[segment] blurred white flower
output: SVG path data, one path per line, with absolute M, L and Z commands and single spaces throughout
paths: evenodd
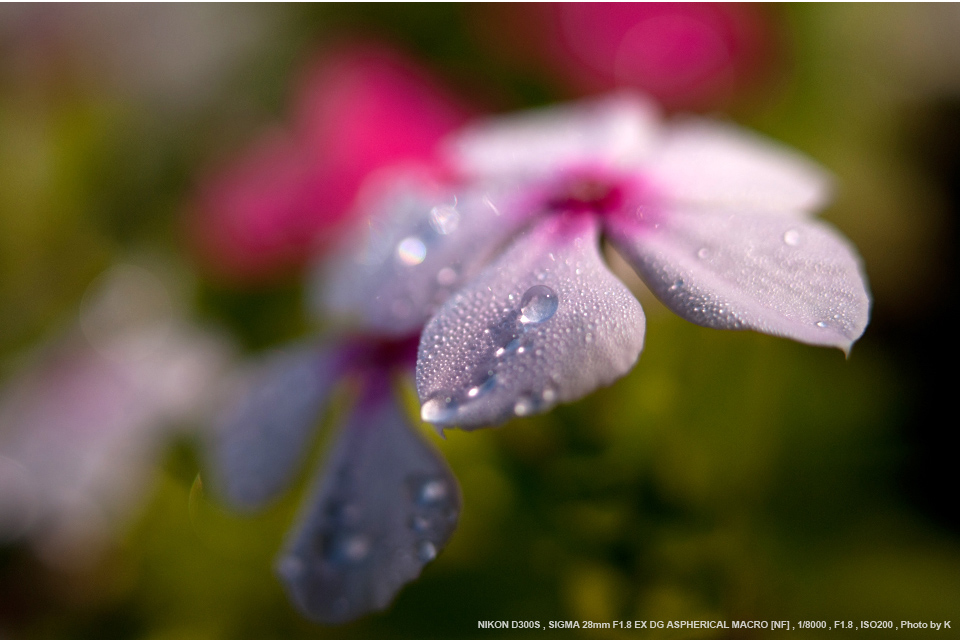
M 165 439 L 185 425 L 198 420 L 228 359 L 229 350 L 221 338 L 189 324 L 177 311 L 161 281 L 141 267 L 120 264 L 95 282 L 82 307 L 78 329 L 43 350 L 27 370 L 7 384 L 0 399 L 0 540 L 28 536 L 42 558 L 55 565 L 76 566 L 94 562 L 117 528 L 130 517 L 149 485 L 156 456 Z

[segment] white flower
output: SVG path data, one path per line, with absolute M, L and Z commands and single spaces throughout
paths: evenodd
M 618 95 L 599 100 L 482 122 L 447 140 L 447 157 L 460 181 L 452 187 L 403 188 L 392 204 L 393 218 L 373 235 L 375 248 L 362 263 L 343 263 L 326 299 L 327 308 L 353 315 L 363 326 L 385 332 L 406 330 L 432 315 L 421 337 L 416 377 L 424 419 L 441 427 L 475 428 L 546 410 L 557 403 L 573 401 L 629 372 L 642 351 L 646 321 L 639 303 L 603 263 L 599 240 L 604 236 L 665 305 L 690 322 L 713 328 L 754 330 L 847 351 L 867 326 L 870 302 L 860 261 L 854 248 L 832 227 L 811 217 L 827 200 L 829 180 L 821 169 L 798 154 L 736 127 L 697 118 L 662 124 L 655 110 L 639 96 Z M 429 222 L 439 208 L 459 223 L 445 232 Z M 416 246 L 416 260 L 404 260 L 405 249 Z

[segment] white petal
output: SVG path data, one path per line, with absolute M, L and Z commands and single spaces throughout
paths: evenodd
M 557 403 L 577 400 L 602 385 L 610 384 L 633 367 L 642 349 L 645 321 L 640 305 L 623 284 L 610 273 L 599 255 L 597 223 L 591 216 L 549 217 L 516 242 L 482 273 L 446 303 L 423 331 L 418 357 L 417 380 L 424 420 L 443 427 L 457 425 L 466 430 L 502 422 L 512 416 L 544 412 Z
M 408 181 L 396 183 L 377 200 L 361 238 L 321 267 L 313 286 L 314 304 L 320 314 L 330 314 L 350 322 L 352 328 L 388 335 L 405 335 L 418 332 L 443 301 L 467 279 L 479 270 L 494 250 L 527 221 L 530 211 L 522 205 L 516 188 L 506 185 L 476 185 L 458 194 Z
M 227 498 L 236 506 L 246 508 L 260 507 L 285 489 L 299 471 L 324 405 L 340 373 L 338 364 L 339 350 L 333 347 L 319 348 L 300 346 L 276 353 L 266 359 L 233 394 L 229 405 L 220 416 L 213 451 L 220 483 Z
M 458 484 L 442 457 L 417 434 L 386 389 L 380 397 L 367 396 L 354 410 L 322 472 L 316 497 L 310 503 L 277 568 L 298 607 L 310 618 L 326 623 L 343 623 L 369 612 L 385 609 L 402 586 L 417 577 L 423 568 L 444 547 L 456 527 L 461 501 Z
M 669 202 L 687 205 L 703 205 L 715 208 L 745 208 L 772 213 L 800 213 L 814 211 L 822 207 L 828 199 L 831 180 L 824 170 L 805 157 L 779 144 L 737 127 L 706 120 L 692 119 L 668 126 L 656 153 L 652 156 L 645 171 L 648 178 L 662 191 Z
M 634 94 L 620 94 L 572 105 L 531 111 L 520 115 L 494 118 L 469 126 L 449 139 L 446 144 L 446 151 L 453 166 L 471 176 L 508 176 L 512 177 L 545 175 L 570 166 L 598 164 L 617 167 L 635 167 L 648 155 L 657 123 L 657 111 L 651 103 Z
M 862 335 L 868 321 L 870 300 L 857 251 L 827 223 L 800 217 L 745 213 L 738 214 L 675 210 L 665 212 L 659 224 L 641 227 L 624 220 L 610 220 L 611 240 L 661 301 L 685 319 L 707 327 L 730 329 L 751 329 L 816 345 L 833 346 L 846 350 Z

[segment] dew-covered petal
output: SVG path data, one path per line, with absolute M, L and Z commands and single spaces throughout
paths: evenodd
M 253 370 L 231 392 L 227 404 L 218 419 L 213 452 L 219 483 L 226 498 L 240 508 L 255 508 L 261 506 L 284 490 L 299 471 L 323 406 L 337 380 L 339 352 L 334 346 L 300 346 L 273 354 Z
M 331 314 L 350 323 L 353 328 L 389 335 L 417 333 L 442 302 L 468 278 L 476 273 L 498 247 L 527 222 L 531 213 L 518 189 L 505 184 L 491 185 L 476 184 L 458 193 L 408 177 L 390 184 L 372 204 L 369 221 L 360 238 L 320 268 L 313 285 L 314 305 L 320 315 Z
M 658 224 L 641 227 L 622 220 L 610 220 L 609 230 L 612 242 L 664 304 L 689 321 L 707 327 L 727 329 L 751 329 L 816 345 L 834 346 L 846 351 L 862 334 L 868 322 L 870 300 L 859 257 L 851 244 L 827 223 L 807 218 L 748 213 L 739 214 L 694 212 L 675 210 L 665 212 Z
M 669 126 L 644 170 L 646 177 L 674 202 L 685 205 L 703 205 L 715 208 L 745 208 L 768 213 L 801 213 L 815 211 L 824 205 L 829 196 L 831 179 L 826 172 L 807 158 L 775 142 L 734 126 L 701 119 L 688 119 Z
M 634 94 L 624 93 L 566 106 L 546 108 L 517 115 L 492 118 L 467 127 L 449 138 L 445 150 L 451 164 L 465 174 L 473 176 L 533 176 L 548 175 L 566 167 L 582 165 L 591 166 L 635 167 L 649 154 L 657 122 L 657 111 L 651 103 Z
M 642 349 L 645 321 L 640 305 L 623 284 L 608 271 L 599 254 L 597 223 L 591 215 L 549 217 L 519 239 L 500 257 L 444 305 L 423 331 L 418 357 L 417 380 L 423 419 L 441 427 L 476 428 L 502 422 L 510 418 L 546 411 L 556 403 L 576 400 L 602 385 L 609 384 L 632 368 Z
M 388 606 L 401 587 L 418 576 L 424 566 L 442 550 L 456 526 L 461 504 L 459 486 L 442 457 L 417 434 L 385 387 L 362 400 L 340 435 L 322 473 L 315 498 L 311 502 L 276 568 L 299 609 L 308 617 L 329 624 L 345 622 Z

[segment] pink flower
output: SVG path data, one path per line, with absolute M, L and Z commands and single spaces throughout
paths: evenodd
M 774 53 L 773 28 L 765 10 L 754 5 L 686 3 L 551 3 L 508 5 L 495 9 L 498 48 L 531 58 L 580 92 L 593 93 L 619 87 L 631 87 L 643 90 L 668 107 L 703 108 L 721 106 L 735 94 L 758 80 Z
M 415 64 L 395 52 L 376 45 L 350 45 L 322 57 L 304 73 L 295 93 L 291 127 L 267 131 L 245 154 L 206 180 L 201 186 L 187 222 L 187 231 L 201 258 L 216 275 L 235 281 L 264 280 L 296 268 L 328 244 L 346 221 L 364 177 L 383 167 L 400 163 L 430 163 L 437 140 L 464 121 L 465 110 L 447 95 Z
M 627 94 L 476 124 L 452 136 L 444 145 L 461 181 L 436 194 L 400 190 L 391 206 L 392 224 L 372 226 L 367 247 L 351 262 L 344 261 L 326 292 L 326 307 L 373 331 L 403 330 L 432 313 L 421 336 L 416 377 L 424 420 L 439 426 L 472 429 L 547 410 L 558 402 L 574 401 L 629 372 L 642 351 L 646 323 L 639 302 L 605 266 L 599 247 L 603 235 L 665 305 L 689 321 L 712 328 L 758 331 L 848 351 L 867 326 L 870 300 L 856 249 L 830 226 L 811 217 L 827 201 L 829 180 L 821 169 L 798 154 L 730 125 L 693 118 L 662 124 L 650 103 Z

